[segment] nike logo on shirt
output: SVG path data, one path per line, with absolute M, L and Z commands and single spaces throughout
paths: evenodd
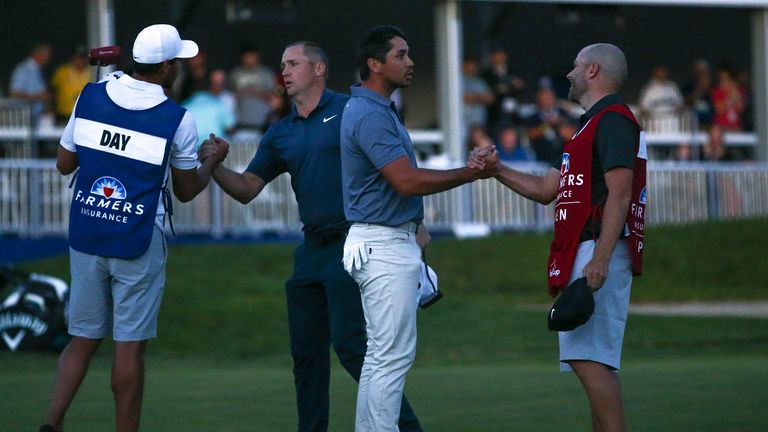
M 323 120 L 323 123 L 325 123 L 338 116 L 338 114 L 334 115 L 330 117 L 326 118 L 324 116 Z

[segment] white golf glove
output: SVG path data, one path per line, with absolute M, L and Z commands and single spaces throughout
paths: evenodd
M 351 274 L 355 270 L 360 270 L 363 264 L 368 261 L 368 255 L 365 242 L 360 242 L 348 243 L 344 245 L 343 256 L 343 266 L 346 271 Z

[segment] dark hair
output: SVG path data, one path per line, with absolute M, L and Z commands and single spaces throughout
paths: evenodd
M 210 91 L 211 83 L 211 76 L 213 71 L 210 71 L 203 76 L 203 77 L 193 80 L 193 84 L 192 86 L 193 92 L 206 91 Z
M 47 43 L 41 42 L 37 43 L 35 43 L 30 50 L 30 54 L 32 54 L 33 55 L 46 50 L 51 51 L 52 49 L 51 45 Z
M 259 54 L 260 54 L 260 51 L 259 46 L 251 42 L 246 42 L 241 45 L 240 49 L 240 53 L 241 55 L 249 52 L 253 52 Z
M 356 60 L 360 71 L 360 76 L 361 80 L 366 80 L 370 75 L 370 70 L 367 64 L 368 59 L 373 58 L 382 63 L 386 63 L 386 54 L 391 50 L 393 46 L 390 41 L 396 37 L 400 37 L 407 42 L 407 38 L 403 31 L 397 27 L 390 25 L 381 25 L 373 28 L 366 32 L 358 44 Z
M 731 77 L 733 79 L 737 78 L 736 77 L 736 72 L 735 68 L 728 63 L 720 63 L 717 68 L 717 72 L 721 72 L 725 73 Z
M 489 45 L 488 51 L 489 53 L 500 52 L 505 52 L 506 54 L 506 49 L 504 45 L 504 44 L 499 41 L 492 41 Z
M 133 72 L 142 75 L 151 75 L 159 71 L 163 64 L 163 62 L 155 64 L 147 64 L 139 63 L 134 60 L 133 59 L 132 64 Z
M 474 63 L 479 64 L 479 60 L 478 57 L 472 54 L 468 54 L 463 57 L 463 63 L 473 62 Z
M 313 41 L 297 41 L 286 46 L 286 49 L 295 46 L 303 46 L 303 54 L 313 63 L 322 62 L 326 67 L 325 79 L 327 80 L 329 72 L 329 60 L 326 52 L 319 44 Z

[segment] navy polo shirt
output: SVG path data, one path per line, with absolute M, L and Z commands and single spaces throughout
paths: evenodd
M 270 127 L 262 138 L 259 148 L 246 170 L 258 176 L 268 183 L 284 172 L 290 173 L 292 186 L 298 205 L 304 233 L 317 234 L 346 228 L 347 224 L 344 214 L 342 197 L 340 150 L 340 123 L 343 109 L 350 96 L 325 90 L 316 108 L 305 118 L 298 114 L 294 105 L 290 114 Z

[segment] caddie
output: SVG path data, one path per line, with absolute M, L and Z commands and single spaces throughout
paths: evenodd
M 587 46 L 579 52 L 567 77 L 571 83 L 569 98 L 587 111 L 581 116 L 579 129 L 570 141 L 565 142 L 562 157 L 545 176 L 530 175 L 503 166 L 497 179 L 512 190 L 528 198 L 544 204 L 554 201 L 555 233 L 547 269 L 550 294 L 555 295 L 575 280 L 585 276 L 587 285 L 594 293 L 594 312 L 587 322 L 573 330 L 559 332 L 561 371 L 574 371 L 582 383 L 590 403 L 593 431 L 623 431 L 625 427 L 621 386 L 617 372 L 620 367 L 621 352 L 633 277 L 641 274 L 644 239 L 644 221 L 647 192 L 646 185 L 646 168 L 647 152 L 643 133 L 637 120 L 617 94 L 628 75 L 625 54 L 615 45 L 601 43 Z M 477 164 L 486 150 L 477 148 L 469 160 Z
M 138 431 L 144 382 L 144 352 L 147 340 L 156 337 L 156 323 L 164 287 L 167 250 L 162 229 L 170 200 L 166 185 L 170 171 L 175 195 L 182 202 L 190 201 L 207 186 L 213 166 L 226 154 L 227 147 L 223 144 L 211 150 L 214 154 L 198 167 L 196 126 L 191 114 L 166 97 L 163 91 L 174 83 L 179 67 L 177 58 L 190 58 L 198 53 L 197 43 L 181 39 L 174 26 L 161 24 L 147 27 L 137 35 L 132 49 L 133 73 L 86 86 L 81 93 L 61 139 L 57 157 L 57 167 L 64 176 L 78 169 L 71 206 L 69 231 L 71 284 L 68 331 L 74 337 L 61 354 L 47 414 L 47 424 L 40 428 L 40 432 L 62 431 L 66 413 L 86 373 L 91 359 L 105 336 L 111 331 L 116 344 L 110 385 L 114 394 L 117 431 Z

